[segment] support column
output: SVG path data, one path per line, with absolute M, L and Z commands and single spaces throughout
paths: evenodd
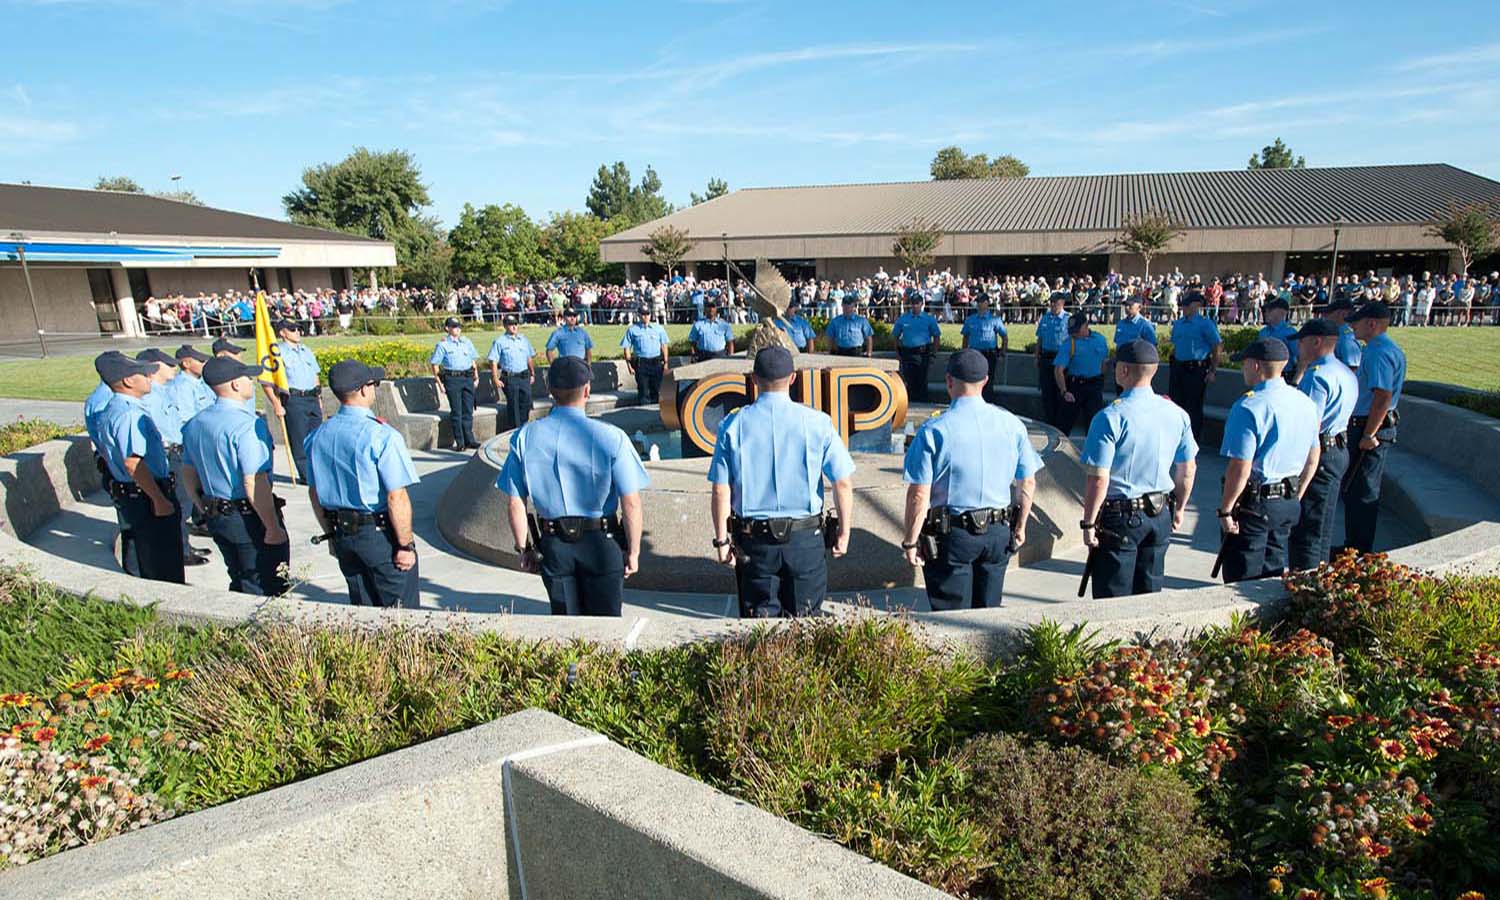
M 353 268 L 346 267 L 343 269 L 344 275 L 344 282 L 346 289 L 351 290 L 353 289 L 355 285 Z
M 1272 260 L 1270 271 L 1266 273 L 1268 282 L 1273 288 L 1279 286 L 1285 275 L 1286 269 L 1286 259 L 1287 255 L 1286 251 L 1274 251 L 1272 254 Z
M 280 289 L 279 276 L 277 268 L 267 268 L 262 271 L 264 271 L 264 282 L 261 286 L 264 291 L 271 293 Z
M 372 267 L 369 271 L 369 285 L 372 290 L 378 289 L 379 287 L 378 278 L 376 269 Z
M 137 315 L 135 302 L 132 295 L 127 270 L 121 266 L 110 269 L 112 291 L 117 307 L 117 312 L 121 327 L 121 335 L 128 337 L 141 336 L 143 332 Z

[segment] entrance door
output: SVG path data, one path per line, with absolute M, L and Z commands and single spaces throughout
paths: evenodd
M 113 292 L 112 283 L 109 270 L 96 268 L 86 270 L 99 330 L 102 334 L 114 334 L 122 331 L 118 308 Z

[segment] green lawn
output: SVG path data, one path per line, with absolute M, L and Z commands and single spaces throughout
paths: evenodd
M 1397 342 L 1408 353 L 1410 379 L 1446 382 L 1486 390 L 1500 388 L 1500 328 L 1402 328 L 1391 331 Z M 0 362 L 0 397 L 48 400 L 76 400 L 81 402 L 97 383 L 90 356 L 53 357 L 45 361 L 25 360 Z M 589 328 L 594 337 L 596 358 L 616 358 L 624 325 L 602 325 Z M 311 346 L 332 346 L 393 339 L 388 337 L 321 337 L 308 339 Z M 1012 349 L 1020 349 L 1035 340 L 1034 326 L 1016 324 L 1009 328 Z M 539 350 L 544 346 L 550 327 L 532 326 L 521 329 Z M 468 331 L 469 336 L 483 353 L 498 331 Z M 944 345 L 959 346 L 959 326 L 944 325 Z M 668 332 L 673 341 L 686 338 L 688 325 L 667 325 Z M 426 334 L 407 338 L 424 343 L 436 340 L 436 335 Z M 163 340 L 162 347 L 171 350 L 181 339 Z M 1162 338 L 1168 337 L 1168 328 L 1158 328 Z M 1112 334 L 1112 327 L 1104 328 L 1105 335 Z M 750 326 L 739 326 L 736 331 L 746 331 Z

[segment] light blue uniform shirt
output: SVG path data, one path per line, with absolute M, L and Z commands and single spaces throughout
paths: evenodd
M 555 350 L 559 356 L 573 356 L 584 359 L 587 351 L 592 349 L 593 342 L 588 332 L 581 327 L 564 325 L 557 328 L 551 333 L 545 346 L 546 350 L 551 351 Z
M 1172 326 L 1171 335 L 1173 359 L 1180 361 L 1199 361 L 1207 359 L 1211 354 L 1215 346 L 1222 342 L 1216 325 L 1212 320 L 1201 314 L 1191 316 L 1178 319 Z
M 1341 324 L 1338 341 L 1335 351 L 1335 356 L 1348 367 L 1352 369 L 1358 369 L 1362 364 L 1362 355 L 1361 346 L 1354 333 L 1351 325 Z
M 732 508 L 736 514 L 746 518 L 805 517 L 823 512 L 824 477 L 833 482 L 851 476 L 854 470 L 853 460 L 828 415 L 792 401 L 786 392 L 764 392 L 752 403 L 725 417 L 718 428 L 716 448 L 708 469 L 708 480 L 714 484 L 728 484 L 731 488 Z
M 1221 454 L 1228 458 L 1253 461 L 1251 482 L 1274 482 L 1298 475 L 1304 467 L 1309 453 L 1318 443 L 1319 411 L 1308 397 L 1278 377 L 1261 383 L 1237 400 L 1226 418 Z
M 1156 330 L 1154 323 L 1145 317 L 1138 314 L 1131 317 L 1122 318 L 1116 325 L 1113 338 L 1114 344 L 1116 348 L 1136 340 L 1144 340 L 1155 346 L 1158 342 Z
M 1055 359 L 1053 364 L 1064 368 L 1067 375 L 1082 378 L 1090 378 L 1102 375 L 1103 364 L 1109 353 L 1108 343 L 1103 335 L 1095 331 L 1091 331 L 1088 335 L 1082 338 L 1070 338 L 1064 342 Z
M 1057 353 L 1068 337 L 1068 325 L 1070 317 L 1065 311 L 1055 315 L 1049 310 L 1042 315 L 1038 323 L 1036 332 L 1038 345 L 1041 351 L 1049 353 Z
M 1282 341 L 1288 348 L 1290 357 L 1286 367 L 1289 372 L 1297 364 L 1299 353 L 1299 342 L 1292 338 L 1299 331 L 1284 320 L 1278 324 L 1263 326 L 1258 333 L 1258 338 L 1274 337 Z
M 183 370 L 164 386 L 177 409 L 180 421 L 184 426 L 198 413 L 214 404 L 218 398 L 200 377 L 196 377 Z M 253 403 L 249 410 L 254 415 Z
M 1320 414 L 1320 433 L 1333 435 L 1346 431 L 1349 418 L 1353 415 L 1359 392 L 1359 383 L 1356 375 L 1333 355 L 1328 355 L 1310 364 L 1296 386 L 1313 401 Z
M 530 499 L 538 517 L 546 519 L 575 516 L 596 518 L 614 513 L 620 497 L 636 493 L 649 485 L 649 478 L 631 441 L 620 428 L 588 417 L 580 408 L 558 406 L 544 418 L 526 424 L 512 435 L 509 453 L 495 486 L 510 496 Z
M 1368 415 L 1373 397 L 1373 389 L 1379 388 L 1388 391 L 1392 394 L 1390 409 L 1396 409 L 1406 379 L 1407 363 L 1405 354 L 1386 333 L 1371 339 L 1364 349 L 1363 360 L 1357 372 L 1358 388 L 1358 398 L 1353 415 L 1360 416 Z
M 115 394 L 99 415 L 96 425 L 101 443 L 99 449 L 113 478 L 124 483 L 132 482 L 124 462 L 131 456 L 140 457 L 156 479 L 166 479 L 170 473 L 170 467 L 160 433 L 140 400 L 123 394 Z
M 436 365 L 443 369 L 458 370 L 469 370 L 478 359 L 478 353 L 470 339 L 462 335 L 456 340 L 450 335 L 437 342 L 429 361 L 430 365 Z
M 319 505 L 326 509 L 345 509 L 379 513 L 387 508 L 387 495 L 394 490 L 414 484 L 419 480 L 402 437 L 395 429 L 378 421 L 370 409 L 345 405 L 308 435 L 303 444 L 308 466 L 305 474 L 316 492 Z
M 535 351 L 528 338 L 518 332 L 516 335 L 502 334 L 493 340 L 486 359 L 496 363 L 502 372 L 514 374 L 529 371 L 530 360 L 535 356 Z
M 319 388 L 319 377 L 321 367 L 312 351 L 304 345 L 281 340 L 278 344 L 281 362 L 284 367 L 289 388 L 300 391 L 313 390 Z
M 722 319 L 709 320 L 701 317 L 693 325 L 688 336 L 691 343 L 701 352 L 723 352 L 733 338 L 732 326 Z
M 1109 470 L 1106 499 L 1136 498 L 1149 493 L 1172 490 L 1173 486 L 1172 467 L 1195 459 L 1199 448 L 1193 436 L 1188 414 L 1174 403 L 1156 394 L 1147 386 L 1128 390 L 1092 418 L 1083 450 L 1082 461 L 1086 467 Z
M 101 382 L 90 394 L 86 399 L 84 405 L 84 422 L 86 430 L 94 444 L 97 450 L 100 444 L 100 438 L 96 429 L 98 418 L 115 394 L 108 384 Z
M 811 325 L 805 317 L 798 315 L 797 316 L 777 318 L 774 322 L 776 326 L 780 328 L 791 336 L 799 351 L 804 349 L 809 341 L 814 339 L 815 333 Z
M 649 324 L 637 323 L 629 326 L 621 340 L 619 347 L 627 348 L 639 359 L 653 359 L 662 357 L 669 344 L 669 339 L 665 329 L 660 325 L 655 323 Z
M 141 404 L 151 418 L 166 445 L 181 445 L 181 436 L 182 421 L 177 408 L 171 398 L 168 384 L 160 384 L 153 382 L 150 390 L 141 400 Z
M 961 333 L 968 338 L 970 348 L 978 350 L 993 350 L 998 348 L 1000 336 L 1007 336 L 1007 332 L 1001 316 L 992 313 L 974 313 L 967 317 L 963 323 Z
M 925 312 L 917 313 L 909 311 L 899 317 L 893 328 L 893 334 L 902 348 L 921 348 L 940 338 L 940 327 L 935 317 Z
M 916 433 L 904 459 L 904 480 L 911 484 L 931 485 L 930 505 L 958 513 L 976 509 L 1002 509 L 1010 505 L 1012 482 L 1029 477 L 1043 466 L 1021 421 L 1009 412 L 976 396 L 959 398 L 941 415 L 928 419 Z
M 183 430 L 183 449 L 185 461 L 196 470 L 204 495 L 223 500 L 247 499 L 242 480 L 261 472 L 271 473 L 273 464 L 270 432 L 264 421 L 245 410 L 243 405 L 231 399 L 224 398 L 194 417 Z
M 867 318 L 857 314 L 841 314 L 830 320 L 826 330 L 835 347 L 840 349 L 863 348 L 869 338 L 873 337 L 873 329 Z

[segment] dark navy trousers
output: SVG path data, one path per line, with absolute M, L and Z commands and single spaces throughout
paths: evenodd
M 247 513 L 235 512 L 207 517 L 207 527 L 225 562 L 230 579 L 229 590 L 265 597 L 279 596 L 287 591 L 287 583 L 280 567 L 290 562 L 290 542 L 273 547 L 264 543 L 265 529 L 258 515 L 252 511 Z
M 663 378 L 664 358 L 658 357 L 648 359 L 637 357 L 634 373 L 637 385 L 637 402 L 641 405 L 659 403 L 659 394 Z
M 1099 546 L 1093 551 L 1092 596 L 1096 599 L 1151 593 L 1161 591 L 1165 556 L 1171 540 L 1171 509 L 1163 508 L 1154 518 L 1143 511 L 1127 513 L 1114 509 L 1101 513 L 1097 520 Z
M 1293 498 L 1244 500 L 1239 506 L 1238 523 L 1240 532 L 1227 538 L 1222 565 L 1222 575 L 1226 584 L 1265 577 L 1280 577 L 1288 565 L 1288 546 L 1290 531 L 1300 518 L 1300 502 Z
M 1385 427 L 1376 432 L 1380 444 L 1372 451 L 1357 450 L 1357 443 L 1350 450 L 1351 461 L 1344 491 L 1345 515 L 1345 545 L 1361 552 L 1371 552 L 1374 547 L 1382 480 L 1386 453 L 1390 445 L 1396 441 L 1398 430 L 1394 427 Z M 1357 442 L 1361 436 L 1350 430 L 1351 442 Z
M 580 532 L 577 541 L 569 542 L 557 535 L 543 535 L 537 544 L 542 559 L 541 574 L 547 591 L 553 615 L 620 616 L 622 604 L 624 560 L 623 551 L 616 539 L 601 531 Z
M 819 612 L 827 593 L 827 559 L 822 528 L 790 532 L 786 543 L 777 543 L 766 537 L 734 535 L 737 558 L 735 570 L 741 618 L 773 618 L 811 615 Z
M 991 523 L 984 534 L 977 535 L 957 526 L 938 539 L 938 553 L 936 559 L 923 563 L 924 580 L 931 608 L 936 611 L 997 607 L 1001 605 L 1006 571 L 1010 555 L 1007 548 L 1011 537 L 1011 527 L 1002 523 Z
M 1318 466 L 1301 502 L 1299 520 L 1290 533 L 1289 567 L 1294 570 L 1311 570 L 1330 558 L 1335 513 L 1340 487 L 1349 463 L 1348 447 L 1331 446 L 1322 452 Z
M 151 501 L 143 494 L 115 499 L 115 506 L 124 524 L 122 540 L 131 543 L 128 548 L 122 546 L 122 556 L 133 561 L 139 578 L 182 584 L 185 580 L 183 557 L 185 552 L 182 537 L 181 512 L 176 502 L 173 489 L 163 488 L 172 507 L 172 514 L 158 518 L 154 513 Z
M 357 532 L 346 536 L 336 534 L 332 541 L 334 552 L 347 586 L 351 603 L 355 605 L 413 608 L 418 606 L 419 565 L 414 565 L 411 570 L 402 573 L 394 564 L 395 542 L 384 529 L 371 522 L 361 526 Z
M 323 420 L 321 404 L 319 398 L 298 396 L 283 394 L 282 399 L 285 416 L 287 438 L 300 480 L 306 481 L 308 466 L 304 449 L 304 442 L 308 435 L 320 425 Z
M 528 422 L 533 407 L 532 382 L 529 370 L 516 373 L 503 373 L 502 383 L 506 421 L 511 429 L 517 428 Z
M 442 375 L 441 380 L 450 406 L 450 423 L 454 445 L 479 446 L 473 431 L 473 415 L 475 404 L 474 380 L 471 374 L 466 373 L 462 375 Z
M 1207 368 L 1196 365 L 1190 366 L 1174 361 L 1169 370 L 1169 395 L 1171 400 L 1188 413 L 1193 434 L 1196 440 L 1203 441 L 1204 408 L 1207 386 Z
M 927 372 L 930 355 L 925 345 L 919 348 L 900 348 L 898 352 L 899 360 L 899 375 L 907 390 L 909 402 L 926 403 L 928 398 Z
M 1054 370 L 1055 352 L 1044 352 L 1037 358 L 1037 376 L 1042 402 L 1044 420 L 1050 425 L 1056 425 L 1060 407 L 1062 403 L 1061 394 L 1056 384 Z

